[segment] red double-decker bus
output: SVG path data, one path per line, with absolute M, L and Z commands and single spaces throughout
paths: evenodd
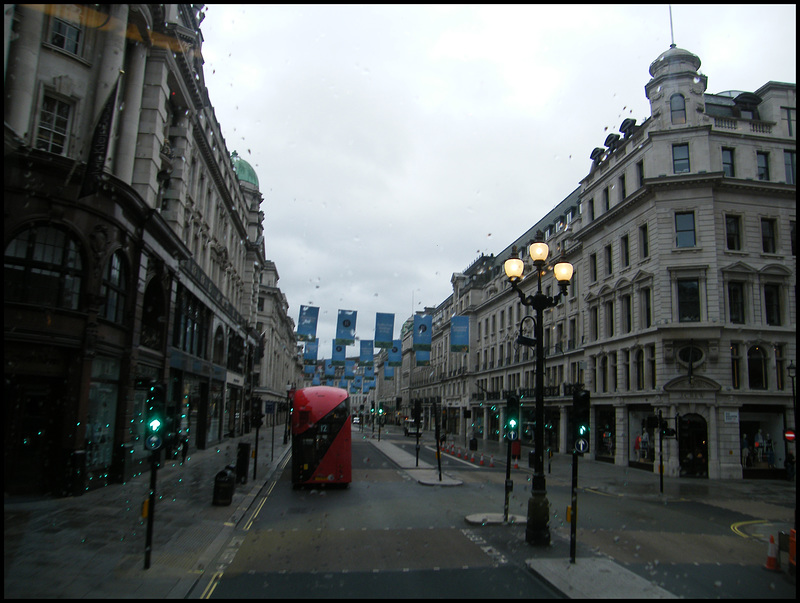
M 327 386 L 314 386 L 297 390 L 294 395 L 291 423 L 292 429 L 292 481 L 295 488 L 304 485 L 337 484 L 345 487 L 351 482 L 352 467 L 351 420 L 349 395 L 346 390 Z

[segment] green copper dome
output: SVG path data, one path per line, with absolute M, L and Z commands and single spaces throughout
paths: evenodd
M 241 181 L 246 182 L 251 184 L 258 188 L 259 184 L 257 176 L 251 165 L 240 157 L 236 151 L 234 151 L 231 156 L 232 165 L 237 177 Z

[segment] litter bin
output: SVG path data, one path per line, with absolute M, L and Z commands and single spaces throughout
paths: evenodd
M 250 449 L 250 443 L 240 442 L 239 441 L 237 449 L 236 478 L 236 482 L 243 484 L 247 483 L 247 476 L 249 467 Z
M 477 438 L 472 438 L 470 439 L 469 444 L 469 448 L 471 451 L 475 451 L 478 449 L 478 445 Z
M 219 506 L 226 506 L 231 504 L 235 486 L 235 477 L 233 472 L 228 466 L 224 470 L 219 472 L 215 477 L 214 484 L 213 499 L 212 504 Z

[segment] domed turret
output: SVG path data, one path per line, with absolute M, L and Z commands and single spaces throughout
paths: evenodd
M 249 163 L 240 157 L 236 151 L 234 151 L 231 156 L 231 161 L 235 172 L 239 181 L 251 184 L 257 188 L 260 186 L 255 171 Z
M 667 75 L 688 72 L 697 73 L 701 63 L 700 58 L 685 49 L 677 48 L 673 43 L 668 50 L 663 53 L 650 65 L 649 72 L 651 76 L 655 78 Z

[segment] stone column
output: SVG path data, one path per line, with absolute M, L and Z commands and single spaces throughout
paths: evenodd
M 138 136 L 139 118 L 141 108 L 147 50 L 145 44 L 141 42 L 132 42 L 128 44 L 126 72 L 123 79 L 124 83 L 123 110 L 119 116 L 120 120 L 118 128 L 119 136 L 114 162 L 114 173 L 122 182 L 131 183 L 133 175 L 136 145 Z
M 20 15 L 18 37 L 10 46 L 10 64 L 4 72 L 5 99 L 12 99 L 5 107 L 5 121 L 17 135 L 30 140 L 28 129 L 31 125 L 31 113 L 38 104 L 36 97 L 36 77 L 44 23 L 44 5 L 15 5 Z

